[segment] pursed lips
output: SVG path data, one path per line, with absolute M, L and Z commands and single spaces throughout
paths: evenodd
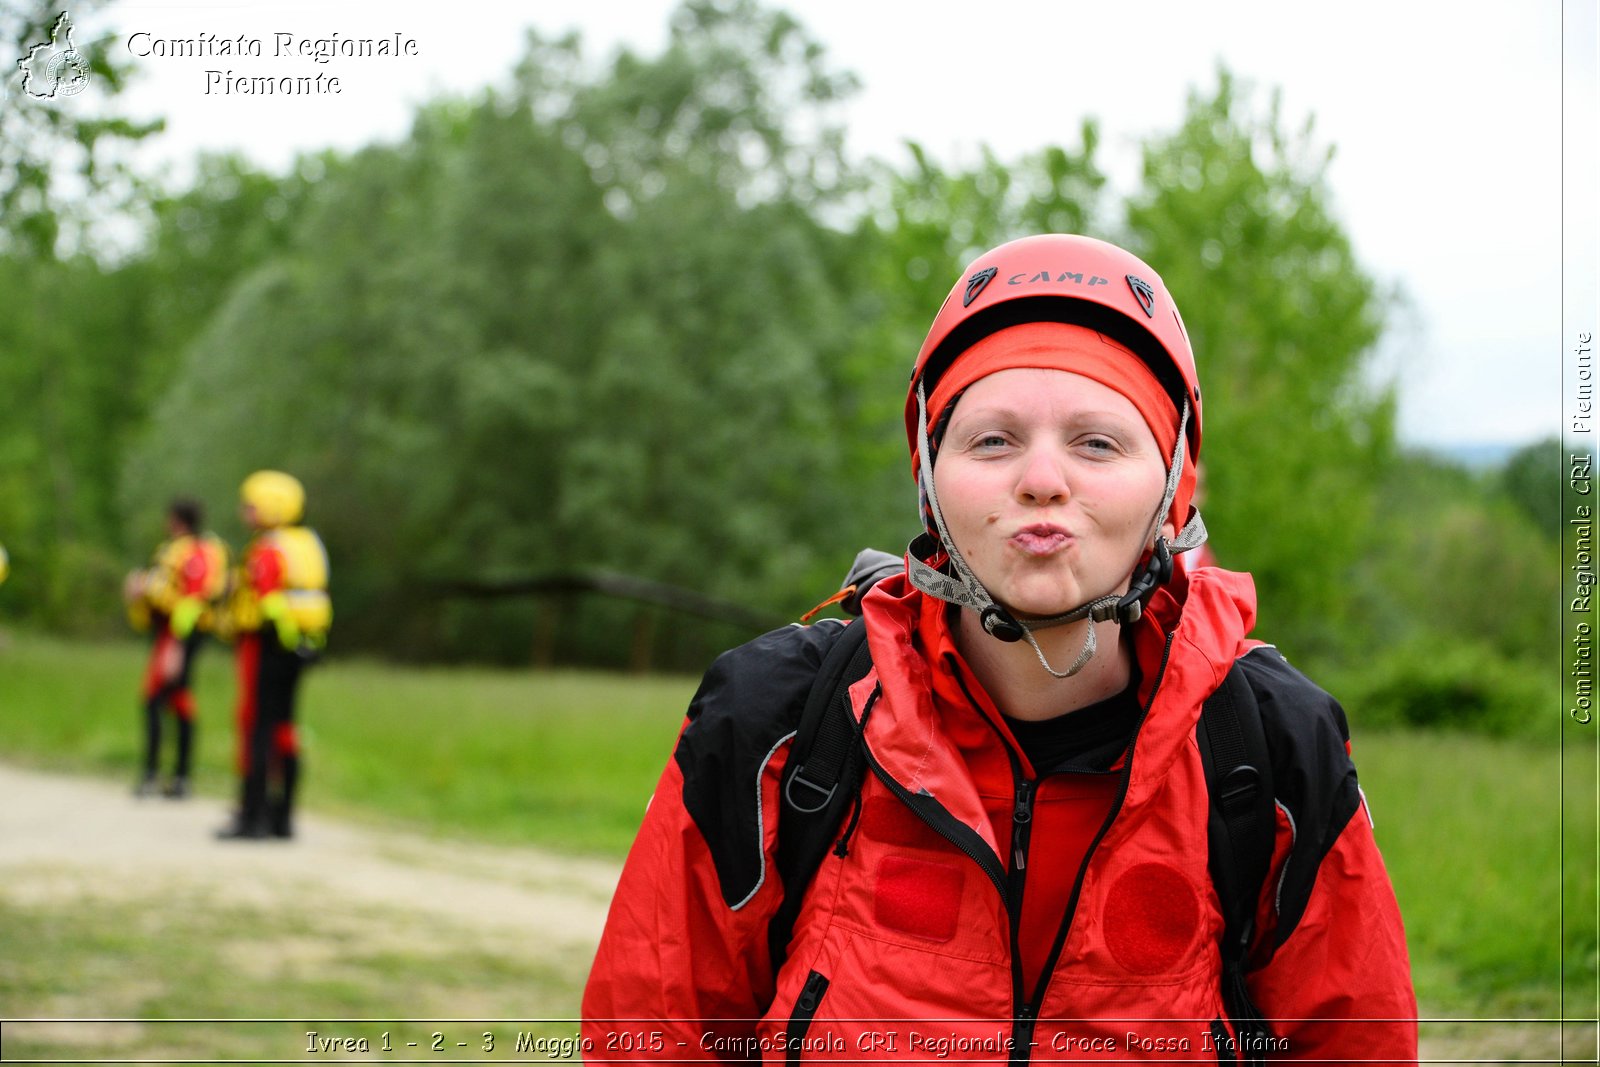
M 1051 524 L 1033 524 L 1022 528 L 1012 534 L 1008 540 L 1011 545 L 1026 555 L 1036 557 L 1044 557 L 1055 553 L 1067 547 L 1073 540 L 1072 534 L 1065 528 Z

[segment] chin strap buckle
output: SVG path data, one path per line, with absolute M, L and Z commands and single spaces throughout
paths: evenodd
M 1021 640 L 1024 635 L 1024 629 L 1009 613 L 996 605 L 991 604 L 980 612 L 980 621 L 983 628 L 988 634 L 1002 641 L 1010 643 Z
M 1129 590 L 1117 603 L 1113 612 L 1115 618 L 1123 625 L 1131 625 L 1142 616 L 1143 606 L 1158 587 L 1171 579 L 1174 567 L 1170 546 L 1164 537 L 1158 537 L 1151 555 L 1130 586 Z

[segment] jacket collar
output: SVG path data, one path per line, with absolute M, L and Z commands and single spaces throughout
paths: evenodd
M 911 792 L 930 791 L 950 811 L 987 838 L 991 836 L 977 789 L 1009 788 L 1013 755 L 1008 730 L 956 649 L 940 603 L 914 589 L 902 574 L 878 582 L 862 603 L 880 694 L 865 734 L 870 752 L 881 767 Z M 1255 621 L 1255 594 L 1251 576 L 1210 567 L 1181 576 L 1154 594 L 1134 632 L 1134 652 L 1140 672 L 1140 701 L 1149 708 L 1139 732 L 1125 807 L 1147 799 L 1192 739 L 1202 702 L 1218 687 L 1235 659 L 1253 643 L 1246 638 Z

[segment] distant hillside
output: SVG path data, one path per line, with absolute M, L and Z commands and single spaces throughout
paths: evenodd
M 1439 457 L 1474 470 L 1489 470 L 1502 466 L 1516 451 L 1525 446 L 1521 444 L 1487 443 L 1431 443 L 1417 446 L 1419 450 Z

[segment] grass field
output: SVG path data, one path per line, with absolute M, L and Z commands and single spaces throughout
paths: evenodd
M 333 661 L 314 667 L 304 680 L 299 714 L 307 777 L 306 802 L 321 811 L 498 841 L 539 843 L 575 853 L 621 856 L 631 840 L 695 687 L 694 679 L 444 668 L 405 668 L 366 662 Z M 143 739 L 137 691 L 145 648 L 137 643 L 82 644 L 15 635 L 0 656 L 0 756 L 41 766 L 125 777 L 132 786 Z M 201 792 L 220 796 L 233 788 L 234 745 L 232 649 L 211 644 L 197 661 L 195 682 L 200 724 L 196 775 Z
M 317 811 L 466 839 L 535 844 L 575 853 L 618 857 L 626 850 L 694 688 L 693 679 L 407 667 L 335 660 L 319 665 L 307 679 L 302 706 L 307 745 L 307 805 Z M 1414 733 L 1358 735 L 1355 756 L 1405 918 L 1419 996 L 1426 1014 L 1464 1017 L 1559 1016 L 1565 970 L 1568 1014 L 1592 1015 L 1596 998 L 1595 758 L 1593 745 L 1571 745 L 1564 766 L 1558 746 Z M 95 646 L 13 634 L 0 649 L 0 758 L 29 765 L 120 777 L 132 784 L 138 743 L 135 691 L 144 649 L 133 642 Z M 200 789 L 220 798 L 232 787 L 232 677 L 227 649 L 212 647 L 199 662 L 197 689 L 201 708 Z M 368 992 L 381 999 L 390 981 L 405 982 L 413 962 L 365 968 L 358 953 L 347 973 L 322 976 L 339 1011 L 359 1015 Z M 91 952 L 99 933 L 85 925 L 81 944 L 34 945 L 14 939 L 35 924 L 12 903 L 0 911 L 10 948 L 62 960 Z M 21 992 L 31 973 L 26 965 L 0 971 L 0 997 Z M 515 980 L 539 985 L 562 979 L 531 972 Z M 197 940 L 185 966 L 201 966 L 206 951 Z M 476 966 L 468 953 L 447 968 L 457 974 Z M 424 986 L 448 1002 L 454 982 Z M 204 921 L 225 924 L 243 921 L 223 912 Z M 1563 845 L 1562 779 L 1568 784 Z M 513 977 L 488 975 L 477 989 Z

